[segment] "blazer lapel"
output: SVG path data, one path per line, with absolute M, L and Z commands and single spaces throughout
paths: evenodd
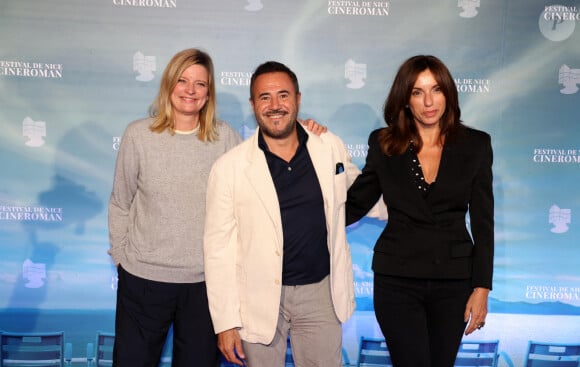
M 307 148 L 318 179 L 324 200 L 327 219 L 327 223 L 330 220 L 329 216 L 334 207 L 334 185 L 333 176 L 335 173 L 335 168 L 334 164 L 339 162 L 333 162 L 333 156 L 331 148 L 329 144 L 324 144 L 321 137 L 308 132 L 309 136 L 307 143 Z
M 260 202 L 267 213 L 272 224 L 275 228 L 278 236 L 276 243 L 277 247 L 281 250 L 283 241 L 283 234 L 281 220 L 279 203 L 276 191 L 264 153 L 258 146 L 258 140 L 259 128 L 250 139 L 252 139 L 251 146 L 247 154 L 248 165 L 245 170 L 246 177 L 251 187 L 249 190 L 253 190 L 255 195 L 251 196 Z M 252 213 L 247 214 L 252 216 Z
M 408 206 L 418 209 L 416 210 L 425 216 L 425 220 L 430 221 L 435 221 L 430 207 L 420 191 L 416 186 L 416 184 L 411 176 L 410 168 L 408 159 L 409 159 L 408 153 L 405 154 L 393 156 L 388 159 L 391 161 L 392 173 L 398 182 L 399 180 L 399 186 L 408 192 L 407 196 L 411 201 Z
M 451 146 L 447 144 L 443 148 L 438 172 L 436 180 L 439 184 L 445 185 L 445 181 L 453 178 L 456 174 L 457 169 L 462 166 L 457 164 L 456 159 L 459 158 L 456 147 Z M 437 189 L 434 187 L 434 191 Z

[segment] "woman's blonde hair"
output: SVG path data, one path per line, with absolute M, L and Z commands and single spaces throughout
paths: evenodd
M 149 109 L 149 115 L 155 119 L 150 128 L 152 131 L 160 133 L 168 129 L 172 135 L 175 133 L 175 113 L 171 101 L 171 95 L 179 79 L 184 71 L 189 67 L 193 65 L 201 65 L 207 70 L 209 78 L 208 93 L 208 100 L 200 112 L 198 138 L 202 141 L 207 141 L 211 142 L 216 140 L 218 136 L 217 127 L 217 116 L 216 97 L 213 62 L 210 56 L 205 52 L 194 48 L 181 51 L 174 55 L 164 70 L 160 85 L 158 94 Z

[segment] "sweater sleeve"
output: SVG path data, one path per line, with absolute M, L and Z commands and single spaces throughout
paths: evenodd
M 224 139 L 224 145 L 227 151 L 240 143 L 241 143 L 242 139 L 240 135 L 237 131 L 232 128 L 230 124 L 224 121 L 220 121 L 218 122 L 220 133 L 220 139 Z
M 137 186 L 139 169 L 139 160 L 135 143 L 135 137 L 133 136 L 131 126 L 129 126 L 123 136 L 118 153 L 115 169 L 113 187 L 109 202 L 109 207 L 108 216 L 110 248 L 108 252 L 113 259 L 116 266 L 123 262 L 124 256 L 123 248 L 126 244 L 129 230 L 129 214 L 132 202 L 137 190 Z

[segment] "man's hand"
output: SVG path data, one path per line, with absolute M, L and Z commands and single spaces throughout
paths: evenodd
M 218 347 L 228 362 L 230 362 L 244 367 L 244 359 L 246 358 L 243 350 L 240 336 L 238 330 L 234 328 L 222 332 L 218 334 Z
M 315 121 L 311 119 L 304 120 L 300 119 L 297 119 L 300 124 L 301 124 L 307 129 L 313 133 L 318 136 L 327 131 L 327 127 L 319 124 Z

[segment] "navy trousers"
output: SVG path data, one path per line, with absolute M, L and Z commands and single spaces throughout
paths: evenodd
M 118 271 L 119 276 L 115 328 L 115 342 L 113 356 L 113 367 L 157 367 L 159 362 L 169 329 L 173 325 L 172 367 L 200 366 L 205 367 L 216 367 L 218 360 L 217 342 L 209 312 L 205 282 L 197 283 L 166 283 L 153 281 L 134 276 L 119 266 Z

